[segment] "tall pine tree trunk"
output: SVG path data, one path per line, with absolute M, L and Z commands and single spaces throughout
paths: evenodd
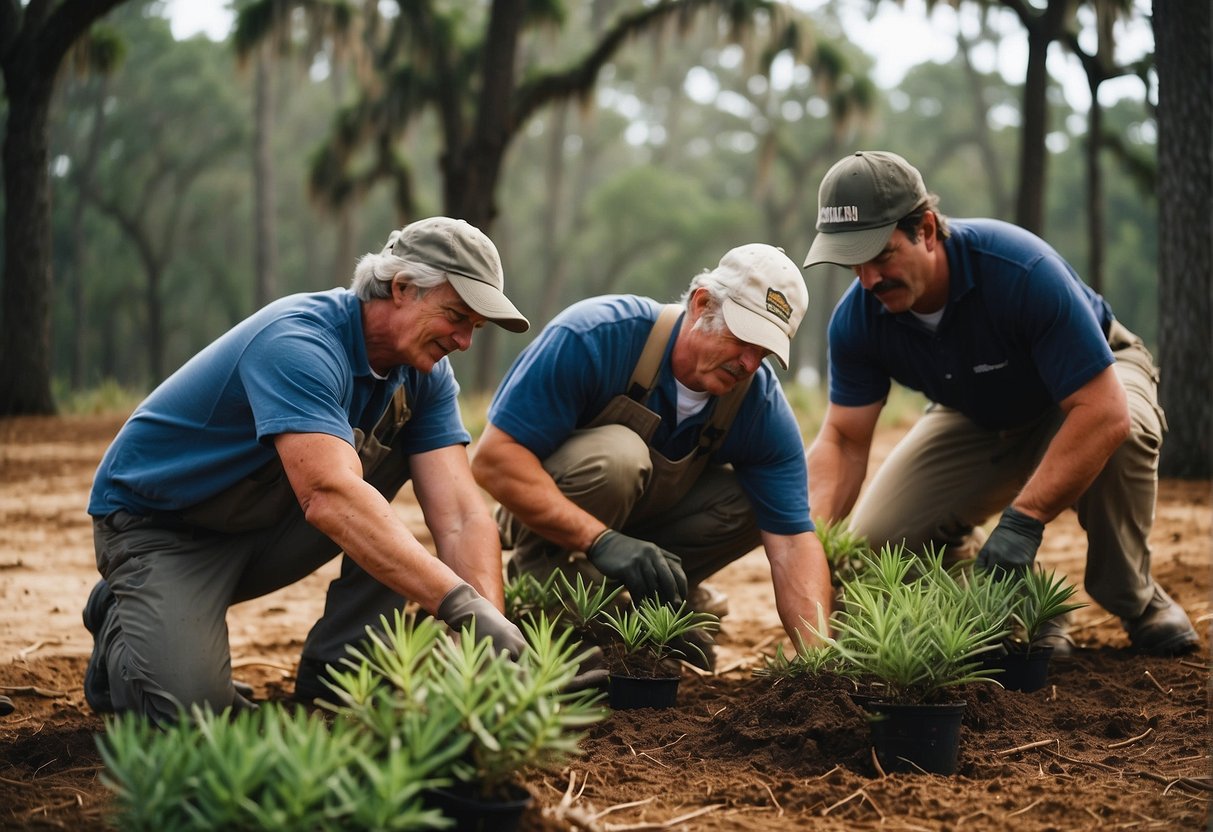
M 1163 0 L 1152 5 L 1159 90 L 1158 120 L 1159 276 L 1159 358 L 1162 374 L 1160 396 L 1170 426 L 1163 448 L 1159 470 L 1163 476 L 1203 479 L 1213 474 L 1213 332 L 1213 189 L 1213 165 L 1209 159 L 1213 141 L 1213 64 L 1210 2 L 1181 3 Z

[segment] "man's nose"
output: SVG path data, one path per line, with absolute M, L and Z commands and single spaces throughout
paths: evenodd
M 455 343 L 459 351 L 465 351 L 470 347 L 475 329 L 474 325 L 469 321 L 456 328 L 452 336 Z
M 873 263 L 865 263 L 852 268 L 863 287 L 870 290 L 874 286 L 881 281 L 881 275 L 879 270 Z
M 767 352 L 766 348 L 751 345 L 742 352 L 739 358 L 739 362 L 747 374 L 753 374 L 758 368 Z

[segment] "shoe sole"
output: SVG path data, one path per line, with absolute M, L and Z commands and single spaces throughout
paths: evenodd
M 1159 643 L 1146 646 L 1133 645 L 1136 651 L 1144 654 L 1163 657 L 1179 655 L 1194 651 L 1199 647 L 1199 637 L 1193 632 L 1188 632 L 1175 635 Z

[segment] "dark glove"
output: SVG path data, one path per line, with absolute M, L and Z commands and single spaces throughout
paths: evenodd
M 468 583 L 459 583 L 445 595 L 437 610 L 437 616 L 458 633 L 467 624 L 471 624 L 473 637 L 477 640 L 489 637 L 496 651 L 505 650 L 512 659 L 517 659 L 527 644 L 520 630 Z
M 990 571 L 1000 570 L 1005 574 L 1017 573 L 1031 568 L 1043 537 L 1044 525 L 1039 521 L 1009 506 L 1004 511 L 996 527 L 991 533 L 977 556 L 976 563 L 977 568 Z
M 675 605 L 680 604 L 687 594 L 687 580 L 679 557 L 650 542 L 630 537 L 608 529 L 599 536 L 587 550 L 586 554 L 590 562 L 607 577 L 624 583 L 636 604 L 644 597 L 657 596 L 661 600 Z

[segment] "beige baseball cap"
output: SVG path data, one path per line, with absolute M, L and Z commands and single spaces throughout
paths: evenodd
M 788 367 L 790 343 L 807 309 L 808 291 L 801 272 L 781 248 L 759 243 L 736 247 L 725 254 L 714 271 L 721 282 L 731 287 L 721 306 L 725 322 L 732 334 L 740 340 L 763 347 L 771 352 L 784 368 Z
M 471 309 L 510 332 L 526 332 L 529 328 L 529 322 L 505 295 L 503 270 L 496 247 L 482 231 L 463 220 L 439 216 L 416 221 L 391 234 L 384 252 L 422 262 L 442 270 L 460 297 Z

